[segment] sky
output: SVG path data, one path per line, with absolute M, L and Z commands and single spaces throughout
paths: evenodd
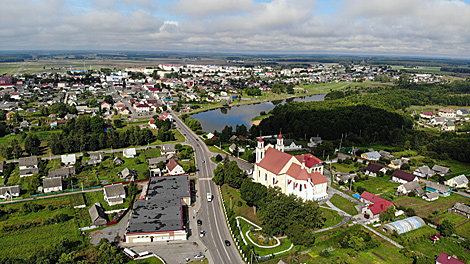
M 186 0 L 0 0 L 1 11 L 0 20 L 0 50 L 109 50 L 132 51 L 171 51 L 221 53 L 326 54 L 361 54 L 382 55 L 435 56 L 470 58 L 470 0 Z

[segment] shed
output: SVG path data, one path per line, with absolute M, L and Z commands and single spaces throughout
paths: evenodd
M 108 218 L 104 211 L 104 210 L 100 203 L 96 203 L 89 209 L 89 213 L 91 217 L 92 223 L 93 225 L 100 226 L 106 225 L 108 221 Z

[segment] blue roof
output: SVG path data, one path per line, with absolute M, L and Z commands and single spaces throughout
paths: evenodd
M 352 195 L 354 197 L 358 199 L 361 199 L 360 195 L 356 193 Z

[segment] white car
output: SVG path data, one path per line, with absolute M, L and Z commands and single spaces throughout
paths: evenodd
M 203 230 L 201 230 L 200 233 L 200 237 L 204 237 L 204 236 L 206 232 Z
M 195 257 L 193 258 L 198 259 L 203 259 L 205 256 L 202 254 L 198 254 L 193 256 Z

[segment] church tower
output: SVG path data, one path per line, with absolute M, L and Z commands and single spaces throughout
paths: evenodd
M 260 162 L 264 157 L 265 153 L 264 143 L 263 139 L 260 134 L 260 136 L 257 144 L 256 151 L 256 163 Z
M 280 151 L 284 152 L 284 147 L 282 134 L 280 133 L 277 139 L 276 149 Z

